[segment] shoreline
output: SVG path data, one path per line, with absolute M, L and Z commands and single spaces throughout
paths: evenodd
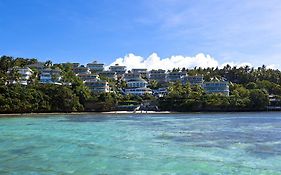
M 229 112 L 223 111 L 203 111 L 185 112 L 167 111 L 135 111 L 137 112 L 131 111 L 107 111 L 105 112 L 63 112 L 59 112 L 41 113 L 0 113 L 0 118 L 3 117 L 8 117 L 31 116 L 36 116 L 52 115 L 50 116 L 59 115 L 97 115 L 104 114 L 102 115 L 109 114 L 145 114 L 187 114 L 206 113 L 243 113 L 262 112 L 281 112 L 281 111 L 227 111 Z
M 133 111 L 108 111 L 106 112 L 68 112 L 59 112 L 41 113 L 0 113 L 0 117 L 7 116 L 32 116 L 41 115 L 39 116 L 48 115 L 88 115 L 86 114 L 90 115 L 107 114 L 169 114 L 182 113 L 180 112 L 162 111 L 142 111 L 144 112 L 138 111 L 134 113 Z

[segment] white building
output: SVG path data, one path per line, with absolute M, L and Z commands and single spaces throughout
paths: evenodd
M 208 82 L 204 82 L 202 86 L 207 94 L 221 94 L 229 96 L 229 83 L 227 81 L 223 81 L 216 78 L 212 79 L 212 80 Z
M 148 82 L 143 79 L 139 78 L 132 78 L 134 79 L 130 79 L 126 81 L 128 89 L 129 88 L 146 88 L 148 86 Z
M 99 75 L 95 74 L 78 74 L 78 77 L 83 81 L 94 81 L 97 80 L 95 81 L 100 80 Z
M 128 72 L 124 74 L 124 77 L 123 77 L 125 81 L 133 79 L 141 78 L 141 74 L 140 73 L 128 71 Z
M 126 71 L 126 66 L 121 66 L 118 64 L 113 65 L 115 66 L 110 66 L 109 69 L 111 72 L 116 72 L 116 74 L 120 76 L 121 75 L 123 75 Z
M 161 88 L 153 90 L 153 95 L 158 97 L 162 97 L 168 94 L 168 92 L 167 88 Z
M 45 63 L 41 62 L 38 62 L 33 64 L 27 65 L 27 67 L 37 69 L 38 71 L 42 71 L 43 70 L 45 66 L 44 67 Z
M 106 92 L 110 92 L 110 90 L 109 83 L 107 81 L 99 80 L 94 80 L 96 81 L 91 80 L 91 81 L 89 80 L 87 81 L 84 82 L 84 83 L 91 91 L 95 93 Z
M 90 69 L 87 67 L 82 66 L 78 67 L 74 67 L 73 69 L 73 72 L 76 74 L 91 74 Z
M 8 74 L 12 73 L 12 71 L 16 71 L 20 76 L 18 81 L 14 80 L 10 80 L 9 79 L 10 83 L 14 84 L 18 83 L 23 85 L 27 85 L 28 84 L 28 80 L 29 80 L 33 73 L 33 72 L 30 68 L 26 67 L 22 68 L 16 67 L 12 68 L 11 67 L 8 71 Z
M 154 80 L 160 82 L 166 82 L 166 77 L 167 79 L 166 75 L 166 71 L 161 69 L 157 69 L 159 70 L 151 70 L 149 73 L 149 80 Z
M 183 77 L 187 75 L 186 74 L 185 72 L 175 71 L 171 71 L 173 72 L 169 72 L 167 75 L 167 81 L 170 82 L 182 81 Z
M 40 83 L 47 84 L 54 84 L 58 83 L 61 79 L 62 78 L 61 75 L 61 70 L 59 69 L 55 69 L 45 68 L 47 69 L 42 69 L 40 75 L 39 74 Z
M 116 72 L 108 71 L 102 71 L 104 72 L 100 72 L 99 74 L 101 77 L 105 77 L 110 79 L 117 80 L 117 76 Z
M 104 69 L 104 64 L 100 63 L 96 62 L 98 61 L 93 61 L 92 63 L 88 63 L 87 66 L 90 70 L 92 73 L 102 72 Z
M 203 77 L 204 79 L 203 75 L 196 75 L 194 76 L 185 76 L 182 81 L 183 84 L 190 83 L 192 85 L 202 85 L 204 80 Z
M 147 69 L 142 69 L 138 68 L 140 69 L 132 69 L 132 71 L 131 72 L 135 74 L 139 74 L 140 76 L 140 77 L 144 78 L 148 78 L 149 75 Z

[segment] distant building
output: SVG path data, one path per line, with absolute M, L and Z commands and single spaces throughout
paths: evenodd
M 204 82 L 202 86 L 204 88 L 205 92 L 209 94 L 213 93 L 216 94 L 221 94 L 229 96 L 229 83 L 227 81 L 223 81 L 216 78 L 212 79 L 212 80 L 208 82 Z
M 62 66 L 65 67 L 69 66 L 73 68 L 75 68 L 79 67 L 80 63 L 61 63 Z
M 61 75 L 61 70 L 59 69 L 55 69 L 45 68 L 47 69 L 42 69 L 40 75 L 39 74 L 40 83 L 47 84 L 51 84 L 58 83 L 61 79 L 62 78 Z
M 29 80 L 33 73 L 33 71 L 28 67 L 21 68 L 17 67 L 13 67 L 15 68 L 10 68 L 8 71 L 8 73 L 11 73 L 12 71 L 16 71 L 20 76 L 18 81 L 13 80 L 9 80 L 11 84 L 12 83 L 13 84 L 18 83 L 23 85 L 27 85 L 28 84 L 28 80 Z
M 88 62 L 87 66 L 90 70 L 92 73 L 96 73 L 101 72 L 104 70 L 104 64 L 100 63 L 96 62 L 98 61 L 93 61 L 95 62 L 89 63 Z
M 126 81 L 128 89 L 129 88 L 146 88 L 148 84 L 148 82 L 143 79 L 139 78 L 132 78 L 134 79 L 130 79 Z
M 78 74 L 78 77 L 83 81 L 95 81 L 96 79 L 96 81 L 100 80 L 99 75 L 95 74 Z
M 39 71 L 43 70 L 45 66 L 44 67 L 45 63 L 41 62 L 39 62 L 25 66 L 30 68 L 37 69 Z
M 106 92 L 110 92 L 110 90 L 109 83 L 107 81 L 99 80 L 97 81 L 85 81 L 84 83 L 92 92 L 97 93 Z
M 152 90 L 149 88 L 141 87 L 143 88 L 131 88 L 125 89 L 125 94 L 140 95 L 148 94 L 152 94 Z
M 204 80 L 203 75 L 197 75 L 193 76 L 184 76 L 182 80 L 183 85 L 184 84 L 189 83 L 192 85 L 202 85 Z
M 168 94 L 168 92 L 167 88 L 161 88 L 153 90 L 153 95 L 158 97 L 162 97 Z
M 123 75 L 126 71 L 126 66 L 121 66 L 118 64 L 113 65 L 115 66 L 110 66 L 109 69 L 111 72 L 116 72 L 117 76 L 119 76 L 119 77 Z
M 148 78 L 149 75 L 147 69 L 142 69 L 138 68 L 140 69 L 132 69 L 131 73 L 132 72 L 134 74 L 139 74 L 141 78 Z
M 74 67 L 73 69 L 73 72 L 76 74 L 91 74 L 90 69 L 87 67 L 82 66 L 78 67 Z
M 110 79 L 117 80 L 117 73 L 112 71 L 102 71 L 104 72 L 100 72 L 99 74 L 101 77 L 105 77 Z
M 159 70 L 151 70 L 149 73 L 149 80 L 154 80 L 160 82 L 166 82 L 166 71 L 161 69 L 157 69 Z
M 124 77 L 123 77 L 125 81 L 132 79 L 134 79 L 141 78 L 141 74 L 137 72 L 133 72 L 129 71 L 129 72 L 124 74 Z
M 53 83 L 51 74 L 49 73 L 41 73 L 39 77 L 40 81 L 40 83 L 46 84 L 50 84 Z
M 181 82 L 183 78 L 186 74 L 186 73 L 178 71 L 171 71 L 173 72 L 169 72 L 167 75 L 167 81 L 169 82 L 173 82 L 180 81 Z

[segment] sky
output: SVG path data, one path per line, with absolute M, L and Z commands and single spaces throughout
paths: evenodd
M 97 60 L 108 65 L 117 63 L 132 67 L 141 68 L 146 67 L 153 68 L 192 67 L 196 66 L 207 67 L 219 67 L 227 64 L 240 66 L 248 64 L 256 67 L 264 64 L 272 68 L 281 68 L 281 0 L 275 0 L 152 0 L 87 0 L 0 0 L 0 55 L 7 55 L 19 57 L 37 58 L 41 61 L 51 60 L 55 63 L 66 62 L 79 62 L 83 64 Z

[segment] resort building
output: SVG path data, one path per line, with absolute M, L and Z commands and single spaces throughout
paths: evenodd
M 147 69 L 142 69 L 138 68 L 140 69 L 132 69 L 131 73 L 132 72 L 134 74 L 139 74 L 141 78 L 148 78 L 149 75 Z
M 99 75 L 95 74 L 78 74 L 78 77 L 83 81 L 96 81 L 100 80 Z
M 169 82 L 173 82 L 180 81 L 181 82 L 183 77 L 186 76 L 186 73 L 178 71 L 171 71 L 173 72 L 169 72 L 167 75 L 167 81 Z
M 78 67 L 74 67 L 73 69 L 73 72 L 76 74 L 91 74 L 90 69 L 87 67 L 82 66 Z
M 128 73 L 125 73 L 123 78 L 124 78 L 125 81 L 132 79 L 134 79 L 141 78 L 141 77 L 140 73 L 136 72 L 128 71 Z
M 167 88 L 161 88 L 153 90 L 153 95 L 158 97 L 162 97 L 168 94 Z
M 73 68 L 75 68 L 79 67 L 80 63 L 61 63 L 62 66 L 65 67 L 69 66 Z
M 141 87 L 143 88 L 131 88 L 125 89 L 125 94 L 140 95 L 148 94 L 152 94 L 152 90 L 149 88 Z
M 44 73 L 42 72 L 39 77 L 40 81 L 40 83 L 45 84 L 49 84 L 53 83 L 51 74 L 49 73 Z
M 123 75 L 126 71 L 126 66 L 121 66 L 118 64 L 113 65 L 115 66 L 110 66 L 109 69 L 110 71 L 115 72 L 116 72 L 116 73 L 118 76 Z
M 61 79 L 62 78 L 61 75 L 61 70 L 59 69 L 53 69 L 47 68 L 42 70 L 39 76 L 40 82 L 40 83 L 47 84 L 53 84 L 58 83 Z
M 89 81 L 85 81 L 84 83 L 92 92 L 97 93 L 106 92 L 110 92 L 110 90 L 109 83 L 107 81 L 99 80 L 87 80 Z
M 104 70 L 104 64 L 100 63 L 96 62 L 98 61 L 93 61 L 92 63 L 88 63 L 87 66 L 90 70 L 92 73 L 96 73 L 101 72 Z
M 211 94 L 209 93 L 221 94 L 229 96 L 229 83 L 227 81 L 223 81 L 216 78 L 213 78 L 212 80 L 208 82 L 204 82 L 202 86 L 204 89 L 206 93 Z
M 129 88 L 146 88 L 148 84 L 148 82 L 141 78 L 132 78 L 134 79 L 130 79 L 126 81 L 128 89 Z
M 204 80 L 204 79 L 203 75 L 196 75 L 194 76 L 184 76 L 182 80 L 183 85 L 184 84 L 189 83 L 192 85 L 202 85 Z
M 149 80 L 154 80 L 160 82 L 166 82 L 166 71 L 161 69 L 157 69 L 159 70 L 151 70 L 149 73 Z
M 102 77 L 109 78 L 110 79 L 117 80 L 117 73 L 112 71 L 103 71 L 99 73 L 99 76 Z
M 44 69 L 45 65 L 44 67 L 45 63 L 41 62 L 36 62 L 38 63 L 31 64 L 26 66 L 32 69 L 36 69 L 40 72 Z
M 16 80 L 9 80 L 10 83 L 14 84 L 18 83 L 23 85 L 27 85 L 28 84 L 28 80 L 29 80 L 33 73 L 33 71 L 28 67 L 21 68 L 17 67 L 13 67 L 15 68 L 10 68 L 7 73 L 9 74 L 13 73 L 13 71 L 17 73 L 18 73 L 19 77 L 18 78 L 20 79 Z

